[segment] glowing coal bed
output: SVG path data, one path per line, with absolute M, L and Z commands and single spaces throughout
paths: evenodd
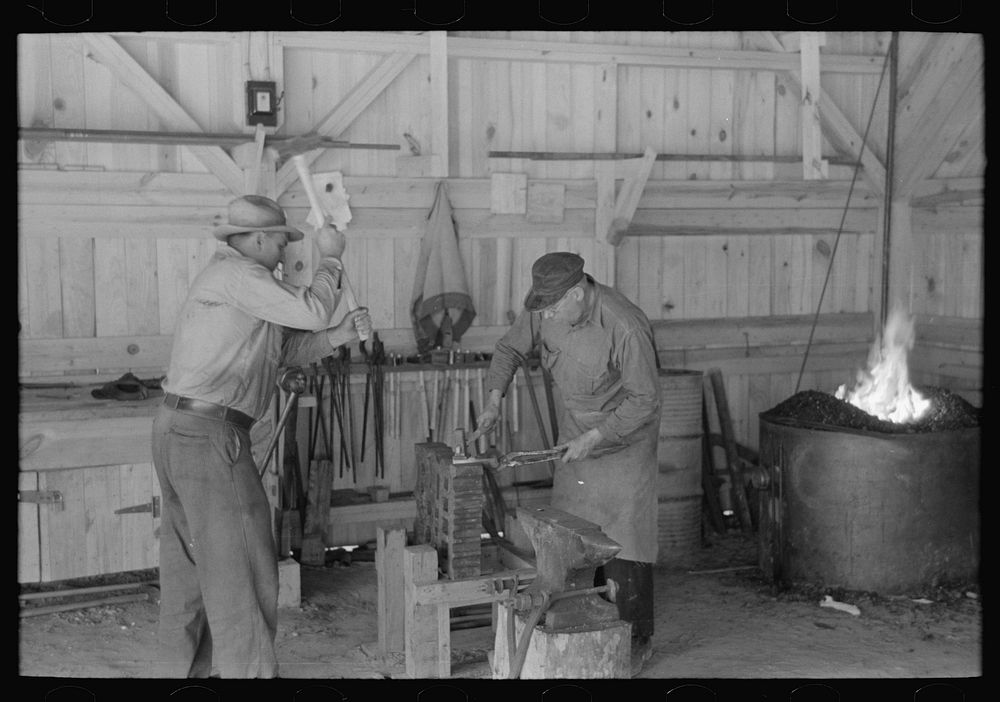
M 830 430 L 847 429 L 893 434 L 922 433 L 979 427 L 981 411 L 963 398 L 947 389 L 936 387 L 919 387 L 920 394 L 931 402 L 930 407 L 919 419 L 901 423 L 881 419 L 831 394 L 814 390 L 802 390 L 759 416 L 773 422 Z

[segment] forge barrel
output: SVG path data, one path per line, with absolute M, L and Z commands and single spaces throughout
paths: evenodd
M 978 577 L 980 545 L 979 500 L 980 428 L 976 427 L 936 432 L 890 434 L 850 429 L 817 429 L 760 417 L 760 473 L 755 482 L 760 497 L 759 564 L 764 575 L 780 585 L 809 584 L 888 594 L 910 592 L 923 586 Z
M 679 369 L 659 369 L 659 378 L 662 404 L 658 446 L 658 563 L 681 563 L 698 551 L 701 545 L 701 516 L 702 490 L 701 483 L 703 439 L 702 418 L 703 372 Z

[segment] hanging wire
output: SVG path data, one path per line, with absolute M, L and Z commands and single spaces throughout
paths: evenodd
M 896 39 L 893 35 L 890 40 L 890 45 L 884 60 L 874 100 L 859 150 L 857 159 L 853 172 L 845 204 L 833 247 L 811 327 L 805 351 L 793 394 L 798 394 L 819 317 L 820 311 L 830 276 L 849 207 L 850 200 L 862 163 L 862 158 L 875 112 L 879 96 L 892 50 L 892 46 Z

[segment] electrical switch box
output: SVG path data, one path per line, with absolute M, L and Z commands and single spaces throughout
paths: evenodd
M 277 125 L 277 106 L 276 83 L 268 81 L 247 81 L 246 85 L 247 97 L 247 125 L 252 126 L 259 124 L 272 127 Z

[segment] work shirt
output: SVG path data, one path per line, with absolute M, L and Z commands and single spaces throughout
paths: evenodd
M 340 297 L 339 261 L 335 258 L 322 258 L 309 287 L 301 287 L 277 280 L 268 268 L 228 246 L 221 246 L 192 284 L 177 319 L 169 368 L 162 385 L 166 392 L 227 406 L 259 420 L 267 411 L 276 382 L 279 368 L 314 362 L 335 351 L 327 331 Z
M 541 362 L 551 373 L 568 413 L 598 418 L 587 422 L 598 429 L 606 443 L 618 444 L 642 427 L 659 418 L 659 383 L 652 329 L 643 312 L 618 291 L 595 282 L 588 274 L 591 298 L 582 318 L 574 324 L 544 318 L 540 313 L 522 310 L 510 328 L 497 343 L 486 381 L 486 388 L 506 390 L 523 356 L 536 346 L 540 349 Z M 561 439 L 572 439 L 584 432 L 561 432 Z

